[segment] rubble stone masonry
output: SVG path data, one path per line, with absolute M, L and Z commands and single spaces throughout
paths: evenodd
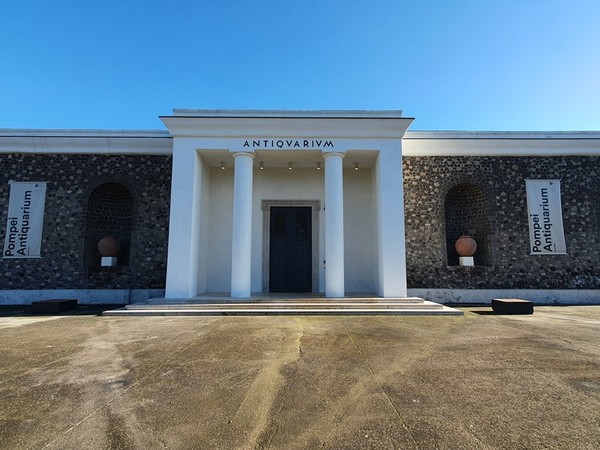
M 0 234 L 3 240 L 5 235 L 9 192 L 9 181 L 47 181 L 47 188 L 42 240 L 42 257 L 38 259 L 0 259 L 0 289 L 164 289 L 167 252 L 171 174 L 171 156 L 119 155 L 45 155 L 1 154 L 0 159 Z M 112 267 L 101 267 L 99 258 L 86 259 L 85 238 L 89 198 L 94 189 L 105 183 L 120 183 L 131 192 L 133 202 L 128 264 Z
M 504 289 L 600 289 L 600 158 L 591 156 L 453 157 L 404 157 L 406 233 L 408 284 L 410 288 Z M 446 245 L 445 198 L 449 190 L 460 184 L 474 185 L 480 188 L 486 199 L 485 212 L 489 226 L 489 261 L 484 265 L 476 259 L 474 268 L 448 264 Z M 564 228 L 568 254 L 546 256 L 530 255 L 527 205 L 525 179 L 560 179 Z
M 489 157 L 404 157 L 404 168 L 408 288 L 549 289 L 600 289 L 600 158 L 591 156 Z M 10 181 L 48 181 L 42 243 L 42 259 L 0 259 L 0 289 L 161 289 L 165 286 L 171 176 L 171 156 L 49 155 L 1 154 L 0 159 L 0 237 L 5 238 Z M 86 250 L 86 223 L 91 192 L 103 183 L 119 183 L 128 189 L 133 199 L 130 239 L 126 264 L 113 267 L 100 267 L 99 261 Z M 475 267 L 460 267 L 449 257 L 446 242 L 446 219 L 445 208 L 446 193 L 461 183 L 476 186 L 484 195 L 485 211 L 476 211 L 477 220 L 487 223 L 485 258 L 475 262 Z M 529 254 L 529 237 L 525 183 L 527 179 L 557 179 L 561 181 L 562 208 L 567 250 L 567 255 L 535 256 Z M 456 189 L 452 192 L 454 204 L 460 204 L 454 196 L 473 191 Z

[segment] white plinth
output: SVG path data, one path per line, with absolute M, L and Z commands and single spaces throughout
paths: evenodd
M 116 266 L 117 264 L 117 257 L 101 257 L 101 266 L 106 267 L 112 266 Z
M 474 257 L 470 256 L 472 257 L 459 257 L 459 265 L 462 266 L 474 266 Z

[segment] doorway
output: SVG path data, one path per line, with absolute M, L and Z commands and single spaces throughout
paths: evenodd
M 271 263 L 271 210 L 278 208 L 307 208 L 310 212 L 309 220 L 310 218 L 311 247 L 310 252 L 311 268 L 310 272 L 311 276 L 311 280 L 310 289 L 301 292 L 306 292 L 319 293 L 320 268 L 319 263 L 319 226 L 320 200 L 262 200 L 261 208 L 263 212 L 263 234 L 262 257 L 262 292 L 266 293 L 271 291 L 270 277 L 272 264 Z
M 312 212 L 310 207 L 271 207 L 270 211 L 269 290 L 271 292 L 312 292 Z

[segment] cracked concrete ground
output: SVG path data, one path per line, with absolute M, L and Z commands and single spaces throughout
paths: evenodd
M 502 316 L 490 314 L 490 308 L 464 308 L 464 317 L 325 316 L 211 317 L 143 317 L 127 318 L 74 315 L 48 318 L 25 316 L 0 317 L 0 449 L 155 449 L 234 449 L 390 448 L 411 449 L 535 448 L 600 449 L 600 306 L 572 306 L 568 307 L 537 307 L 534 316 Z

